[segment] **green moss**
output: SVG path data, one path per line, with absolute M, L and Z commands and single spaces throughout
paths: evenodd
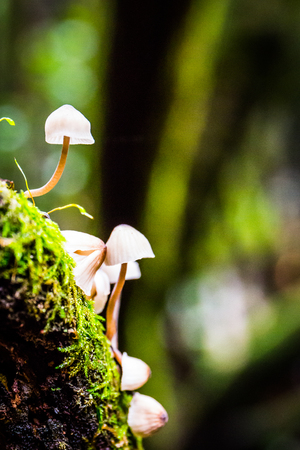
M 67 373 L 70 379 L 79 375 L 84 376 L 88 387 L 89 397 L 82 396 L 86 406 L 94 405 L 99 421 L 98 433 L 108 434 L 114 447 L 123 449 L 142 448 L 141 443 L 134 438 L 127 424 L 127 414 L 132 395 L 120 391 L 120 378 L 117 365 L 111 354 L 109 343 L 104 335 L 103 319 L 94 313 L 92 301 L 86 299 L 83 293 L 75 284 L 72 271 L 74 262 L 65 251 L 63 245 L 64 239 L 57 224 L 46 218 L 24 195 L 7 188 L 6 183 L 0 180 L 0 271 L 0 279 L 9 281 L 22 296 L 25 312 L 31 320 L 40 325 L 40 333 L 50 337 L 58 333 L 62 337 L 59 349 L 63 357 L 62 363 L 55 370 Z M 93 449 L 93 442 L 89 442 L 89 448 Z

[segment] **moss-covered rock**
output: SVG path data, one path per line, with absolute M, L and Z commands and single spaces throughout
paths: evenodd
M 141 448 L 141 443 L 136 441 L 127 424 L 127 413 L 131 395 L 120 391 L 120 380 L 118 368 L 111 354 L 109 343 L 105 337 L 102 318 L 94 313 L 93 305 L 75 284 L 72 272 L 73 261 L 64 250 L 62 236 L 58 226 L 37 209 L 22 193 L 18 194 L 5 182 L 0 180 L 0 377 L 0 449 L 113 449 L 117 448 L 128 449 Z

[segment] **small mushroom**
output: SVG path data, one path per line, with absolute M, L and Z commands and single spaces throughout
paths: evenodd
M 40 188 L 25 192 L 25 197 L 37 197 L 45 194 L 52 190 L 59 180 L 63 172 L 68 154 L 69 145 L 78 144 L 94 144 L 94 139 L 91 134 L 91 128 L 90 123 L 83 114 L 70 105 L 64 105 L 59 108 L 50 114 L 45 123 L 45 139 L 47 143 L 54 144 L 62 144 L 62 149 L 59 162 L 51 178 L 45 185 Z
M 150 367 L 146 363 L 140 359 L 133 357 L 128 356 L 128 355 L 125 351 L 122 356 L 122 368 L 121 389 L 122 391 L 127 390 L 132 391 L 137 389 L 144 385 L 150 377 L 151 373 Z
M 91 296 L 92 292 L 95 274 L 102 264 L 105 258 L 106 252 L 106 246 L 103 241 L 96 237 L 86 233 L 70 230 L 64 230 L 62 233 L 66 240 L 65 245 L 66 250 L 74 260 L 76 262 L 76 266 L 73 271 L 76 283 L 84 292 L 87 296 Z
M 120 272 L 118 280 L 114 287 L 108 303 L 107 312 L 107 328 L 106 335 L 110 341 L 117 332 L 117 323 L 114 317 L 114 313 L 115 305 L 120 295 L 125 282 L 127 268 L 127 264 L 132 261 L 135 261 L 144 258 L 152 258 L 155 256 L 149 242 L 145 236 L 134 228 L 128 225 L 123 224 L 114 228 L 106 244 L 107 248 L 107 252 L 105 262 L 106 266 L 121 264 Z
M 153 398 L 149 396 L 138 393 L 134 393 L 129 409 L 128 416 L 128 424 L 135 435 L 142 438 L 147 437 L 151 435 L 157 431 L 168 422 L 168 415 L 166 411 L 160 403 Z

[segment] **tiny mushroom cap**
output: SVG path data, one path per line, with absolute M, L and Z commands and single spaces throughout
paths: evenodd
M 96 250 L 106 247 L 103 241 L 95 236 L 86 233 L 73 230 L 62 230 L 61 233 L 65 237 L 66 241 L 65 243 L 65 247 L 68 253 L 74 253 L 86 255 L 91 253 Z
M 161 404 L 151 397 L 146 395 L 141 394 L 136 392 L 133 396 L 129 409 L 128 416 L 128 424 L 135 435 L 143 438 L 151 435 L 160 429 L 168 420 L 168 415 L 166 411 Z
M 105 261 L 105 264 L 109 266 L 113 265 L 126 263 L 144 258 L 151 258 L 155 257 L 149 242 L 145 236 L 134 228 L 128 225 L 123 224 L 114 228 L 106 244 L 107 246 L 107 253 Z
M 106 246 L 102 240 L 86 233 L 70 230 L 62 231 L 62 235 L 66 238 L 65 247 L 66 250 L 74 260 L 76 262 L 76 266 L 73 271 L 76 283 L 84 292 L 87 296 L 91 296 L 92 294 L 94 278 L 97 271 L 103 262 L 106 254 Z
M 122 368 L 121 389 L 122 391 L 127 390 L 132 391 L 137 389 L 144 385 L 147 381 L 151 375 L 151 371 L 149 367 L 145 362 L 140 359 L 133 357 L 128 356 L 127 353 L 124 352 L 122 356 Z
M 76 267 L 74 268 L 73 272 L 77 286 L 81 288 L 87 296 L 91 296 L 93 287 L 94 278 L 104 259 L 105 252 L 104 254 L 102 250 L 96 250 L 86 256 L 79 255 L 78 259 L 76 253 L 69 256 L 72 256 L 76 263 Z
M 107 275 L 108 275 L 110 283 L 113 284 L 117 283 L 119 276 L 120 272 L 121 264 L 113 265 L 111 266 L 107 266 L 104 262 L 101 268 Z M 125 279 L 128 280 L 138 279 L 141 277 L 141 273 L 139 265 L 136 261 L 132 261 L 128 263 L 127 268 L 126 275 Z
M 63 144 L 64 136 L 70 137 L 70 144 L 92 144 L 95 142 L 93 137 L 91 134 L 91 127 L 90 123 L 86 117 L 71 105 L 64 105 L 51 113 L 48 117 L 45 124 L 45 139 L 47 143 L 54 144 Z

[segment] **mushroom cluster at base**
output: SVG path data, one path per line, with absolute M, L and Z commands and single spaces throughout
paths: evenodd
M 106 334 L 111 343 L 111 347 L 115 357 L 122 369 L 120 390 L 133 392 L 143 386 L 152 374 L 148 365 L 140 359 L 129 356 L 125 351 L 122 355 L 118 348 L 118 320 L 121 298 L 121 293 L 126 279 L 139 279 L 141 274 L 137 260 L 144 258 L 153 258 L 154 254 L 150 244 L 144 235 L 132 227 L 124 224 L 114 228 L 106 244 L 98 238 L 79 232 L 68 230 L 62 232 L 66 240 L 65 248 L 76 263 L 74 274 L 77 285 L 82 288 L 86 295 L 94 300 L 94 308 L 96 313 L 102 312 L 107 302 L 106 317 Z M 134 434 L 140 437 L 145 437 L 149 436 L 161 428 L 168 420 L 167 413 L 160 403 L 150 397 L 134 392 L 128 415 L 128 423 Z M 109 284 L 115 285 L 109 297 L 110 289 Z

